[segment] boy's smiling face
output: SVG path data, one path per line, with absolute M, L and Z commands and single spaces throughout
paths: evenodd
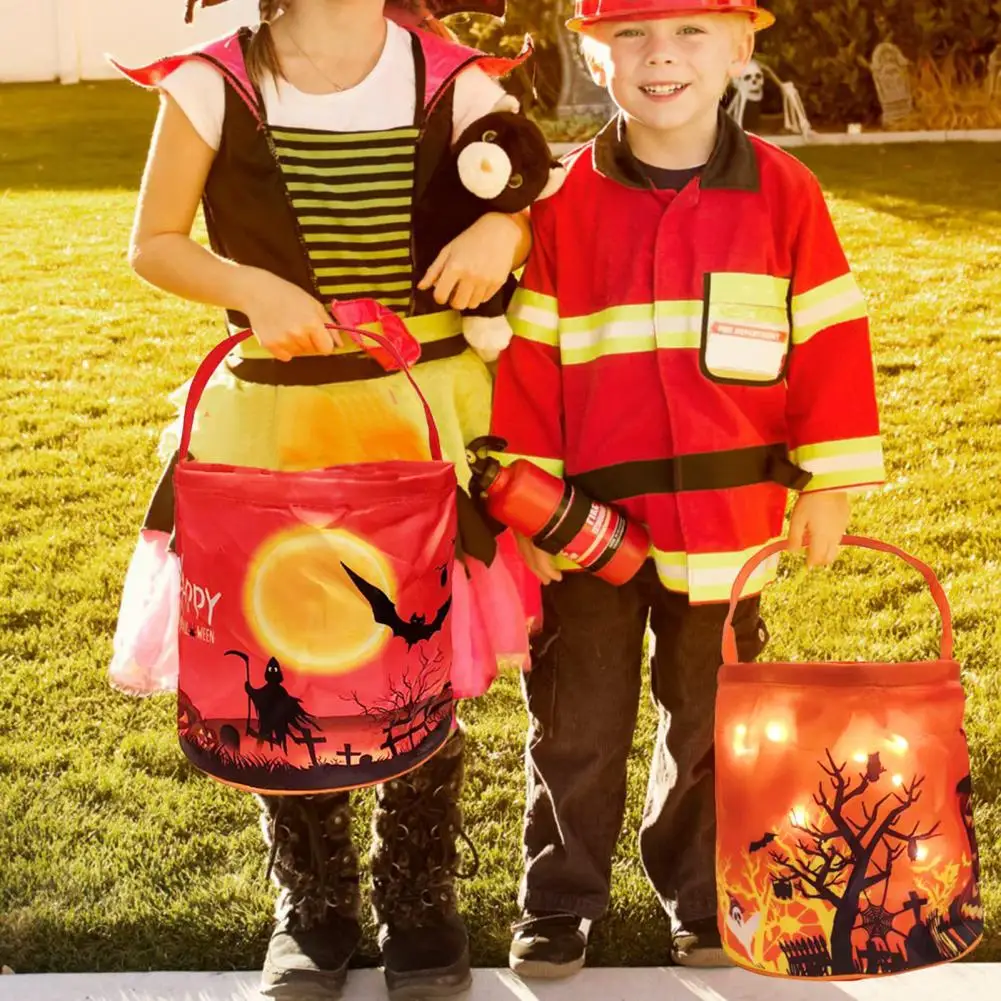
M 654 132 L 675 133 L 690 125 L 702 127 L 710 117 L 714 123 L 718 106 L 729 79 L 740 75 L 754 51 L 753 31 L 747 16 L 711 14 L 599 23 L 588 30 L 587 50 L 597 82 L 608 89 L 617 106 L 634 122 Z

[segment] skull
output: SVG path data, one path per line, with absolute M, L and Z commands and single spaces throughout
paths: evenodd
M 758 102 L 763 101 L 765 79 L 763 71 L 759 63 L 751 59 L 740 79 L 739 88 L 744 94 L 747 101 Z

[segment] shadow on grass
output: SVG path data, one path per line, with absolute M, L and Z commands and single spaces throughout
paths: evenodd
M 181 919 L 163 916 L 158 919 L 110 922 L 93 931 L 75 928 L 64 922 L 37 917 L 11 925 L 0 918 L 0 961 L 21 974 L 63 973 L 111 973 L 157 971 L 182 971 L 205 972 L 255 970 L 263 963 L 271 928 L 271 914 L 263 914 L 252 925 L 238 924 L 227 926 L 218 915 L 203 927 L 197 925 L 193 915 Z M 371 928 L 352 964 L 355 969 L 372 968 L 378 965 L 378 954 Z
M 931 143 L 865 147 L 824 147 L 796 151 L 796 155 L 818 175 L 826 191 L 836 197 L 909 221 L 948 223 L 960 218 L 982 222 L 983 212 L 1001 212 L 1001 200 L 998 196 L 996 178 L 1001 175 L 1001 143 Z

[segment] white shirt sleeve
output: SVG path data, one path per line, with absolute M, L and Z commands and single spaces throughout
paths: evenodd
M 220 73 L 201 59 L 189 59 L 173 72 L 167 75 L 159 84 L 160 88 L 174 99 L 205 143 L 217 152 L 220 147 L 225 109 L 225 83 Z
M 494 111 L 518 111 L 520 106 L 518 101 L 512 96 L 507 94 L 498 82 L 474 64 L 462 72 L 455 81 L 453 123 L 453 142 L 457 141 L 468 126 L 481 117 Z

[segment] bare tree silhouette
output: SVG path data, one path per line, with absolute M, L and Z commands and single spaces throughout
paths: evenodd
M 779 879 L 798 880 L 804 897 L 826 901 L 836 910 L 831 937 L 831 957 L 833 974 L 850 974 L 856 971 L 851 935 L 856 927 L 865 927 L 873 938 L 891 934 L 893 916 L 885 912 L 886 893 L 895 862 L 906 852 L 912 859 L 917 857 L 917 845 L 938 835 L 939 822 L 923 830 L 919 821 L 906 830 L 901 824 L 907 812 L 920 801 L 923 778 L 915 777 L 908 783 L 897 777 L 893 790 L 882 796 L 871 808 L 861 799 L 868 789 L 881 783 L 885 772 L 879 765 L 878 755 L 870 755 L 866 770 L 858 774 L 857 782 L 847 775 L 848 763 L 837 764 L 828 750 L 827 763 L 819 762 L 829 781 L 821 781 L 812 801 L 824 812 L 815 824 L 793 815 L 792 827 L 808 837 L 800 838 L 791 852 L 771 851 L 771 857 L 780 870 Z M 870 892 L 883 885 L 883 904 L 871 903 Z M 869 902 L 867 910 L 860 908 L 863 897 Z
M 430 658 L 422 651 L 418 652 L 421 668 L 416 677 L 412 677 L 409 666 L 395 685 L 379 700 L 366 704 L 355 691 L 349 700 L 358 706 L 364 716 L 378 724 L 387 739 L 383 746 L 393 757 L 412 749 L 420 742 L 418 738 L 429 736 L 451 710 L 453 698 L 451 685 L 447 682 L 442 688 L 438 669 L 444 662 L 444 654 L 439 650 Z

